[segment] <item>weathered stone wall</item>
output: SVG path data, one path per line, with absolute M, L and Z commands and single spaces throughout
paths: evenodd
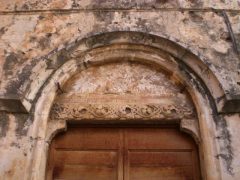
M 22 179 L 26 171 L 26 162 L 34 142 L 39 140 L 31 136 L 33 120 L 34 106 L 41 92 L 49 77 L 64 63 L 68 60 L 68 49 L 78 44 L 82 39 L 109 32 L 130 31 L 153 35 L 167 39 L 190 51 L 206 65 L 206 69 L 200 69 L 200 76 L 207 76 L 212 73 L 221 90 L 222 96 L 217 97 L 213 95 L 215 104 L 222 103 L 223 108 L 218 109 L 217 116 L 225 120 L 215 126 L 225 129 L 216 138 L 219 144 L 229 142 L 216 154 L 216 158 L 222 159 L 221 172 L 223 179 L 240 179 L 240 142 L 239 138 L 240 114 L 240 0 L 234 0 L 223 1 L 219 0 L 146 0 L 122 1 L 97 0 L 47 0 L 2 0 L 0 4 L 0 106 L 1 113 L 0 118 L 0 179 Z M 103 39 L 99 42 L 86 42 L 85 45 L 89 47 L 103 44 L 110 40 Z M 181 53 L 179 57 L 185 58 L 187 53 Z M 210 89 L 211 94 L 217 93 Z M 208 88 L 212 84 L 206 84 Z
M 28 128 L 30 124 L 28 122 L 28 116 L 24 114 L 19 114 L 15 115 L 15 114 L 6 113 L 2 112 L 0 115 L 1 119 L 0 124 L 0 147 L 1 145 L 0 154 L 1 161 L 0 166 L 1 171 L 0 175 L 0 179 L 21 179 L 23 176 L 24 171 L 26 166 L 26 162 L 27 152 L 31 147 L 31 143 L 29 137 L 27 137 Z

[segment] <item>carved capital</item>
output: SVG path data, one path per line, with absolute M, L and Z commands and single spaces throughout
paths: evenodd
M 199 143 L 200 141 L 200 137 L 199 128 L 198 121 L 195 119 L 182 119 L 180 125 L 181 130 L 191 134 L 195 140 L 195 141 Z

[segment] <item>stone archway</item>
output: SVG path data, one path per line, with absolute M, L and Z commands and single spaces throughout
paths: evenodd
M 25 178 L 38 179 L 44 179 L 49 143 L 56 133 L 62 130 L 66 130 L 66 119 L 71 119 L 74 117 L 66 118 L 61 118 L 65 111 L 59 111 L 59 107 L 57 104 L 53 105 L 58 93 L 64 92 L 64 84 L 75 75 L 81 72 L 85 72 L 92 67 L 100 67 L 110 63 L 122 63 L 124 62 L 142 64 L 146 65 L 153 69 L 166 73 L 170 82 L 174 82 L 173 84 L 179 85 L 178 92 L 186 90 L 196 109 L 196 116 L 191 116 L 195 113 L 188 114 L 189 109 L 176 108 L 172 103 L 168 104 L 170 113 L 167 115 L 163 113 L 159 113 L 163 106 L 159 106 L 156 111 L 152 108 L 143 108 L 146 116 L 153 111 L 156 116 L 151 116 L 157 119 L 163 120 L 170 119 L 176 119 L 176 114 L 180 117 L 182 129 L 191 133 L 199 142 L 200 153 L 202 168 L 204 179 L 220 179 L 219 160 L 215 158 L 218 146 L 217 145 L 214 136 L 209 134 L 215 134 L 214 126 L 214 121 L 212 115 L 212 107 L 206 94 L 203 94 L 205 87 L 200 80 L 188 66 L 184 66 L 185 70 L 184 72 L 182 71 L 183 65 L 179 66 L 178 61 L 167 53 L 159 49 L 124 43 L 122 44 L 107 46 L 94 49 L 84 54 L 73 53 L 72 59 L 63 64 L 51 77 L 43 89 L 35 107 L 34 124 L 32 131 L 32 137 L 36 137 L 37 141 L 29 158 L 29 167 L 26 174 L 31 176 Z M 129 119 L 132 119 L 136 115 L 128 112 L 133 112 L 131 107 L 125 106 L 117 106 L 117 112 L 121 109 L 122 114 L 128 114 Z M 59 120 L 55 121 L 49 120 L 49 118 L 51 108 L 55 115 L 53 119 L 59 116 Z M 87 112 L 89 119 L 91 119 L 91 115 L 88 114 L 89 110 L 84 107 L 77 112 Z M 75 119 L 82 119 L 82 114 L 73 114 Z M 110 119 L 122 119 L 115 116 L 109 116 Z M 143 107 L 149 107 L 148 104 L 144 104 Z M 199 125 L 199 135 L 197 129 L 197 125 Z M 60 109 L 67 110 L 65 108 L 60 107 Z M 188 70 L 189 74 L 184 73 Z
M 114 129 L 124 124 L 127 128 L 131 124 L 135 124 L 135 126 L 150 124 L 154 127 L 145 135 L 147 128 L 139 129 L 129 128 L 120 130 L 112 130 L 109 135 L 119 132 L 123 133 L 118 135 L 123 137 L 125 133 L 133 134 L 141 130 L 140 136 L 153 136 L 148 138 L 150 142 L 153 137 L 156 141 L 151 143 L 155 144 L 158 143 L 158 148 L 167 146 L 165 150 L 161 149 L 152 154 L 151 149 L 139 150 L 144 152 L 150 156 L 159 156 L 159 153 L 163 151 L 172 155 L 166 158 L 173 156 L 180 159 L 184 153 L 191 152 L 186 157 L 191 157 L 192 151 L 195 152 L 197 150 L 187 149 L 186 142 L 180 134 L 165 127 L 172 125 L 180 125 L 182 130 L 191 134 L 198 144 L 200 141 L 198 123 L 195 109 L 188 93 L 184 90 L 183 85 L 174 78 L 170 79 L 171 75 L 158 68 L 151 67 L 138 63 L 125 61 L 127 62 L 110 63 L 99 66 L 90 67 L 72 77 L 65 83 L 63 87 L 59 87 L 58 92 L 51 109 L 49 122 L 53 127 L 58 123 L 55 121 L 62 121 L 71 122 L 76 125 L 82 122 L 92 124 L 100 121 L 102 125 L 109 126 L 109 122 L 115 124 Z M 155 178 L 165 173 L 176 178 L 185 177 L 194 177 L 198 179 L 198 173 L 195 172 L 198 166 L 198 158 L 185 161 L 196 161 L 196 163 L 190 165 L 193 167 L 190 171 L 188 167 L 184 165 L 185 162 L 168 162 L 157 170 L 156 165 L 152 164 L 152 170 L 142 168 L 142 174 L 156 173 Z M 86 167 L 77 171 L 84 171 L 78 175 L 88 176 L 95 172 L 97 176 L 114 179 L 114 175 L 106 170 L 99 174 L 97 170 L 87 173 Z M 63 170 L 57 173 L 68 177 L 72 175 L 76 178 L 77 165 L 75 169 Z M 80 137 L 89 135 L 88 129 L 80 129 L 72 135 L 73 141 L 79 142 L 79 138 L 73 139 L 80 133 L 86 131 L 87 134 L 80 134 Z M 127 165 L 122 167 L 118 167 L 119 179 L 123 179 L 123 173 L 126 178 L 134 173 L 129 174 L 125 171 L 121 173 L 122 169 L 126 169 Z M 101 148 L 86 152 L 99 159 L 97 151 L 102 153 Z M 104 131 L 109 131 L 109 127 L 99 131 L 99 128 L 95 128 L 92 133 L 98 130 L 100 134 L 95 137 L 104 135 Z M 157 140 L 163 138 L 164 135 L 170 138 L 173 144 L 167 144 L 164 139 L 157 141 Z M 72 154 L 68 154 L 69 162 L 76 161 L 77 156 L 71 160 Z M 49 172 L 49 168 L 47 168 L 49 179 L 52 175 L 52 171 L 55 172 L 55 168 Z M 173 170 L 169 171 L 169 167 L 163 168 L 170 163 Z M 51 164 L 55 163 L 53 162 L 56 154 L 51 156 Z M 80 155 L 83 151 L 76 152 L 74 149 L 73 154 Z M 101 145 L 105 148 L 109 148 L 109 143 Z M 118 156 L 118 160 L 122 162 L 124 158 Z M 122 144 L 118 137 L 114 136 L 119 143 Z M 135 148 L 139 148 L 140 139 Z M 96 143 L 101 142 L 101 139 L 96 139 Z M 64 161 L 57 165 L 62 167 Z M 178 169 L 181 163 L 182 163 L 182 170 Z M 87 163 L 98 163 L 93 160 Z M 140 162 L 145 160 L 139 156 Z M 159 131 L 154 133 L 157 126 Z M 60 151 L 51 150 L 59 154 Z M 128 156 L 135 156 L 131 152 Z M 67 158 L 66 153 L 62 158 Z M 175 145 L 175 149 L 169 150 Z M 183 147 L 179 146 L 181 141 Z M 157 148 L 152 145 L 150 148 Z M 116 151 L 121 151 L 121 147 Z M 125 139 L 130 138 L 126 135 Z M 165 158 L 163 155 L 159 158 Z M 69 144 L 69 140 L 65 142 Z M 175 141 L 179 141 L 177 145 Z M 130 164 L 126 162 L 122 164 Z M 66 168 L 70 165 L 66 164 Z M 66 138 L 68 133 L 67 129 Z

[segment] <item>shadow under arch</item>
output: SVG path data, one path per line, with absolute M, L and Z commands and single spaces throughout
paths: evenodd
M 203 165 L 205 168 L 204 177 L 207 179 L 221 179 L 220 164 L 219 160 L 215 158 L 216 154 L 220 149 L 215 137 L 216 131 L 215 127 L 220 123 L 220 127 L 224 124 L 224 120 L 217 118 L 217 107 L 215 104 L 214 97 L 222 93 L 222 89 L 218 86 L 216 91 L 216 85 L 218 82 L 212 73 L 212 78 L 200 78 L 198 74 L 200 73 L 202 67 L 206 68 L 206 65 L 200 61 L 191 53 L 175 44 L 170 43 L 170 41 L 162 38 L 157 40 L 161 42 L 159 47 L 159 42 L 153 38 L 155 36 L 138 33 L 133 35 L 128 32 L 116 32 L 116 37 L 114 33 L 94 36 L 84 40 L 80 40 L 55 54 L 57 57 L 66 53 L 64 61 L 60 62 L 58 58 L 51 57 L 52 59 L 51 66 L 56 68 L 41 90 L 37 98 L 34 110 L 33 125 L 31 137 L 40 140 L 36 140 L 33 147 L 33 151 L 29 153 L 28 160 L 28 167 L 26 170 L 26 179 L 44 179 L 46 162 L 46 154 L 48 150 L 48 146 L 49 140 L 57 131 L 66 127 L 66 122 L 59 122 L 59 124 L 51 126 L 48 121 L 50 110 L 57 92 L 56 81 L 61 86 L 70 78 L 79 71 L 83 71 L 90 66 L 100 65 L 112 62 L 116 62 L 120 59 L 122 61 L 131 61 L 138 62 L 152 66 L 157 66 L 171 73 L 173 77 L 177 79 L 184 85 L 189 92 L 193 100 L 197 110 L 199 123 L 201 141 L 200 146 L 204 158 Z M 213 82 L 214 87 L 205 86 L 206 82 Z M 226 147 L 230 142 L 226 139 Z M 214 90 L 215 94 L 210 93 Z M 225 131 L 223 126 L 222 131 Z

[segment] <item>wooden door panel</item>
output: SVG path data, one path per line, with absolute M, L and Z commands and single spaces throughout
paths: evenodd
M 192 180 L 193 178 L 192 170 L 191 166 L 187 166 L 181 167 L 183 166 L 177 167 L 149 167 L 151 166 L 145 167 L 137 166 L 135 167 L 130 167 L 129 174 L 130 180 Z
M 174 149 L 190 149 L 194 148 L 193 146 L 192 139 L 186 135 L 182 133 L 179 132 L 179 130 L 171 128 L 164 128 L 166 129 L 160 128 L 152 128 L 136 129 L 132 128 L 134 129 L 130 129 L 126 132 L 127 142 L 128 149 L 164 149 L 169 150 Z
M 117 179 L 117 174 L 118 170 L 117 169 L 118 161 L 117 156 L 117 152 L 105 151 L 106 152 L 100 151 L 64 151 L 60 150 L 62 151 L 57 151 L 53 154 L 55 159 L 54 164 L 53 175 L 54 179 L 64 179 L 85 180 L 83 179 L 89 180 L 100 179 L 102 180 Z
M 58 149 L 65 149 L 63 148 L 69 149 L 73 149 L 77 150 L 77 149 L 81 150 L 86 149 L 118 149 L 120 137 L 119 134 L 119 130 L 114 128 L 115 129 L 107 128 L 70 128 L 67 134 L 63 134 L 56 137 L 55 142 L 55 148 Z
M 129 152 L 129 174 L 130 180 L 147 180 L 152 179 L 150 180 L 169 179 L 191 179 L 193 176 L 192 159 L 191 152 L 152 152 L 146 151 L 144 152 Z
M 117 172 L 114 168 L 106 166 L 97 166 L 77 165 L 72 165 L 64 164 L 64 165 L 59 167 L 55 167 L 53 171 L 53 179 L 56 180 L 100 180 L 117 180 Z
M 191 152 L 160 152 L 154 151 L 156 152 L 149 151 L 146 151 L 142 152 L 129 152 L 129 158 L 130 166 L 140 166 L 138 165 L 145 166 L 160 166 L 164 167 L 173 166 L 190 166 L 192 163 L 192 157 Z
M 117 164 L 118 159 L 117 158 L 117 152 L 109 151 L 73 151 L 69 150 L 71 151 L 56 151 L 54 157 L 55 157 L 55 161 L 54 161 L 56 165 L 59 164 L 80 165 L 84 165 L 88 166 L 92 165 L 92 166 L 96 165 L 112 167 L 115 167 Z

